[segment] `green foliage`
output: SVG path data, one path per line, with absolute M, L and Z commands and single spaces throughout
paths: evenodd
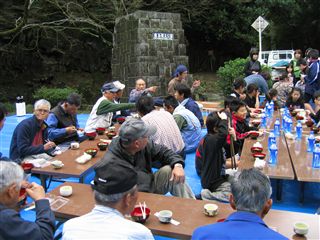
M 241 58 L 236 58 L 238 59 L 231 60 L 224 63 L 224 66 L 219 68 L 217 72 L 218 78 L 219 78 L 218 85 L 218 86 L 225 96 L 229 94 L 231 92 L 233 80 L 238 77 L 244 77 L 244 67 L 245 63 L 249 60 Z
M 48 100 L 51 104 L 53 106 L 57 105 L 60 101 L 64 100 L 70 93 L 77 93 L 79 92 L 75 89 L 69 87 L 63 88 L 52 88 L 42 87 L 36 91 L 33 96 L 34 99 L 36 100 L 40 99 L 44 99 Z

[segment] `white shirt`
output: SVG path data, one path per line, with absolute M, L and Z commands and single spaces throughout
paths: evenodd
M 170 149 L 176 153 L 179 153 L 183 149 L 185 145 L 183 140 L 179 129 L 176 122 L 173 117 L 169 112 L 162 110 L 154 110 L 140 118 L 148 125 L 153 125 L 157 128 L 157 132 L 152 136 L 149 137 L 156 143 L 163 145 Z
M 129 220 L 125 219 L 121 213 L 115 209 L 100 205 L 96 205 L 94 209 L 89 213 L 80 217 L 74 218 L 68 221 L 64 225 L 63 229 L 63 233 L 62 240 L 81 240 L 116 239 L 129 239 L 144 240 L 154 239 L 152 234 L 150 230 L 143 225 Z
M 107 128 L 111 125 L 113 114 L 114 113 L 109 113 L 98 115 L 96 114 L 99 106 L 100 104 L 103 100 L 107 100 L 108 99 L 103 96 L 99 98 L 93 107 L 85 126 L 85 132 L 88 133 L 95 132 L 97 127 Z

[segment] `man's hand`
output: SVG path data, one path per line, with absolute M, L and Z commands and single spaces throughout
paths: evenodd
M 46 198 L 45 197 L 45 192 L 42 186 L 37 184 L 38 183 L 32 182 L 26 189 L 27 194 L 35 201 L 42 199 Z
M 53 142 L 50 141 L 45 144 L 44 145 L 44 149 L 45 151 L 55 147 L 57 145 Z
M 195 80 L 192 85 L 193 88 L 198 88 L 200 86 L 201 82 L 200 80 Z
M 76 127 L 74 126 L 70 126 L 65 128 L 67 133 L 70 134 L 71 134 L 77 131 Z
M 185 179 L 185 175 L 184 170 L 181 164 L 177 163 L 174 167 L 172 171 L 172 175 L 171 176 L 170 181 L 174 181 L 176 183 L 184 183 Z
M 152 93 L 156 92 L 157 88 L 157 86 L 152 86 L 148 88 L 148 92 L 152 92 Z

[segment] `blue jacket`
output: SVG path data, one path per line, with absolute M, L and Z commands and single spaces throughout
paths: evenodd
M 33 155 L 40 154 L 45 152 L 44 145 L 31 146 L 36 134 L 40 129 L 41 127 L 45 127 L 43 134 L 43 140 L 45 141 L 48 137 L 48 133 L 47 126 L 45 122 L 40 126 L 35 116 L 33 116 L 24 120 L 18 124 L 14 131 L 11 142 L 10 149 L 10 159 L 19 162 L 27 156 Z
M 268 240 L 282 240 L 289 239 L 271 229 L 270 229 L 258 215 L 254 213 L 238 211 L 231 214 L 225 221 L 200 227 L 193 232 L 192 239 L 196 240 L 207 239 L 211 239 L 228 240 L 226 239 L 241 240 L 245 239 L 247 240 L 251 239 Z
M 305 93 L 312 95 L 318 90 L 320 90 L 320 61 L 319 60 L 312 62 L 309 66 L 309 70 L 307 75 L 305 78 Z
M 192 98 L 189 98 L 185 99 L 185 100 L 181 102 L 181 106 L 182 105 L 187 109 L 194 113 L 194 114 L 199 120 L 202 127 L 204 125 L 204 121 L 202 115 L 202 114 L 198 105 Z
M 20 217 L 18 212 L 5 206 L 0 203 L 0 239 L 11 240 L 24 240 L 28 239 L 33 240 L 52 240 L 55 229 L 55 218 L 53 213 L 50 208 L 48 199 L 43 199 L 35 202 L 36 208 L 36 221 L 32 222 L 26 221 Z

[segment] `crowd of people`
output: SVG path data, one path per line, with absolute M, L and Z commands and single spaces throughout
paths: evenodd
M 227 169 L 237 167 L 245 138 L 254 130 L 259 129 L 248 125 L 248 118 L 256 116 L 254 109 L 264 106 L 273 100 L 275 107 L 302 108 L 308 109 L 313 120 L 319 123 L 320 115 L 320 75 L 319 52 L 315 49 L 309 49 L 304 60 L 301 50 L 295 50 L 295 59 L 287 67 L 287 73 L 281 76 L 279 81 L 269 90 L 258 59 L 258 52 L 253 49 L 250 53 L 250 59 L 244 68 L 245 78 L 234 79 L 232 92 L 225 99 L 223 109 L 209 114 L 205 123 L 199 105 L 192 98 L 193 91 L 202 83 L 197 79 L 189 86 L 187 80 L 188 71 L 185 65 L 179 65 L 168 85 L 168 95 L 163 98 L 153 98 L 152 94 L 157 91 L 157 86 L 147 87 L 144 79 L 137 79 L 135 88 L 129 93 L 129 103 L 119 103 L 125 86 L 119 81 L 104 83 L 101 89 L 102 96 L 94 104 L 84 129 L 80 128 L 77 118 L 77 112 L 81 105 L 81 98 L 78 94 L 72 93 L 53 108 L 47 100 L 42 99 L 35 102 L 33 116 L 20 122 L 14 131 L 11 142 L 9 158 L 0 154 L 0 201 L 0 225 L 1 235 L 6 239 L 52 239 L 54 232 L 54 218 L 41 186 L 23 180 L 23 171 L 20 165 L 38 158 L 49 160 L 58 153 L 57 148 L 62 149 L 74 141 L 80 142 L 95 135 L 98 128 L 106 129 L 114 124 L 118 116 L 126 116 L 127 120 L 121 125 L 117 137 L 113 139 L 105 155 L 96 165 L 93 185 L 96 207 L 88 214 L 68 221 L 63 227 L 63 239 L 99 239 L 105 237 L 112 238 L 153 239 L 151 232 L 144 226 L 124 219 L 124 215 L 130 213 L 136 203 L 138 191 L 160 194 L 170 193 L 178 197 L 228 202 L 236 212 L 230 215 L 225 222 L 198 228 L 193 234 L 193 239 L 205 239 L 215 235 L 220 239 L 227 239 L 244 234 L 251 234 L 252 228 L 256 229 L 254 236 L 258 239 L 285 239 L 283 236 L 268 228 L 262 220 L 272 206 L 270 181 L 264 174 L 255 169 L 245 170 L 234 175 L 227 175 Z M 22 187 L 26 188 L 26 194 L 35 200 L 37 219 L 35 223 L 23 221 L 14 209 L 19 201 L 19 192 Z M 185 180 L 184 161 L 186 153 L 195 152 L 195 166 L 203 188 L 200 194 L 195 195 Z M 4 106 L 0 103 L 0 131 L 3 126 L 7 113 Z M 259 93 L 264 93 L 266 97 L 265 101 L 259 102 Z M 201 130 L 205 126 L 208 133 L 202 138 Z M 135 111 L 139 116 L 131 117 Z M 121 231 L 124 225 L 127 231 Z M 226 231 L 229 227 L 235 231 Z

